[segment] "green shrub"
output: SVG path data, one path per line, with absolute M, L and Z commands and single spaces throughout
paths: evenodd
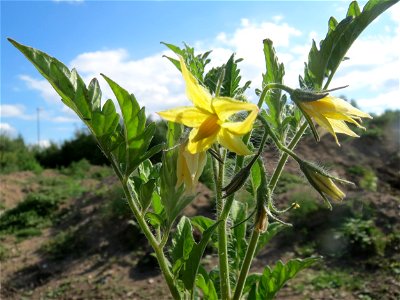
M 35 158 L 33 151 L 26 146 L 22 137 L 19 137 L 15 139 L 11 138 L 4 134 L 0 134 L 0 173 L 9 173 L 19 171 L 32 171 L 38 173 L 42 170 L 41 166 Z
M 0 232 L 17 234 L 21 237 L 35 235 L 37 235 L 37 230 L 30 231 L 26 229 L 36 228 L 37 229 L 49 225 L 51 216 L 58 207 L 57 201 L 51 196 L 39 193 L 32 193 L 27 196 L 24 201 L 20 202 L 17 206 L 4 212 L 0 217 Z
M 370 169 L 359 165 L 355 165 L 347 169 L 348 173 L 355 176 L 359 178 L 359 183 L 360 187 L 366 190 L 372 191 L 376 191 L 377 187 L 378 179 L 373 170 Z
M 65 175 L 70 176 L 74 178 L 82 178 L 86 177 L 89 171 L 91 166 L 90 162 L 86 159 L 81 159 L 81 160 L 77 162 L 73 162 L 66 168 L 61 169 L 61 173 Z
M 97 143 L 92 135 L 86 130 L 77 130 L 73 139 L 65 141 L 60 145 L 52 143 L 49 148 L 39 149 L 36 153 L 36 158 L 44 168 L 55 168 L 68 167 L 73 162 L 77 162 L 84 159 L 95 165 L 108 165 L 109 163 L 97 145 Z
M 385 246 L 386 244 L 383 233 L 377 228 L 372 220 L 366 220 L 350 218 L 339 228 L 339 235 L 344 238 L 348 240 L 349 244 L 348 249 L 349 254 L 353 256 L 357 256 L 361 255 L 363 256 L 384 255 Z

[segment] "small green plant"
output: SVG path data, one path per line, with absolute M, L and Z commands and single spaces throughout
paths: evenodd
M 347 272 L 339 270 L 327 270 L 322 272 L 314 277 L 311 281 L 311 283 L 316 290 L 332 289 L 343 288 L 347 290 L 359 290 L 362 286 L 362 280 L 356 276 L 351 275 Z
M 89 171 L 91 166 L 88 160 L 84 159 L 81 160 L 77 162 L 72 162 L 67 168 L 63 168 L 61 169 L 61 173 L 74 178 L 83 178 L 88 175 L 87 174 Z
M 339 232 L 340 236 L 344 238 L 349 241 L 349 246 L 348 250 L 350 255 L 355 256 L 363 256 L 384 255 L 386 243 L 383 233 L 377 228 L 372 220 L 364 220 L 360 219 L 350 218 L 341 227 Z
M 357 176 L 359 179 L 359 185 L 364 189 L 371 191 L 376 191 L 377 187 L 378 179 L 373 170 L 367 167 L 362 166 L 358 165 L 356 165 L 347 169 L 347 173 Z
M 54 197 L 42 194 L 32 193 L 27 196 L 25 200 L 19 203 L 16 207 L 6 211 L 0 217 L 0 232 L 11 234 L 13 233 L 21 237 L 27 237 L 33 235 L 38 235 L 38 229 L 48 226 L 52 215 L 58 207 L 57 201 Z
M 331 16 L 326 37 L 318 45 L 313 41 L 303 75 L 299 75 L 299 89 L 283 85 L 285 72 L 284 65 L 280 64 L 271 39 L 263 40 L 266 73 L 261 76 L 261 89 L 256 89 L 257 104 L 247 101 L 245 94 L 252 82 L 242 80 L 239 64 L 242 60 L 232 54 L 223 65 L 217 66 L 206 72 L 211 51 L 199 54 L 186 44 L 183 48 L 171 44 L 162 43 L 177 56 L 168 58 L 181 74 L 191 106 L 172 108 L 157 113 L 168 122 L 164 128 L 165 144 L 151 143 L 159 125 L 147 120 L 145 109 L 139 105 L 136 97 L 105 75 L 101 74 L 111 89 L 117 101 L 108 100 L 103 104 L 99 82 L 95 77 L 87 86 L 75 69 L 69 70 L 63 63 L 43 52 L 9 39 L 11 43 L 27 57 L 58 93 L 65 105 L 75 112 L 88 128 L 119 179 L 127 202 L 139 226 L 153 249 L 166 283 L 174 299 L 195 299 L 202 295 L 207 299 L 237 300 L 242 299 L 272 299 L 285 284 L 302 270 L 314 264 L 320 258 L 291 259 L 284 263 L 279 261 L 272 267 L 266 266 L 261 274 L 248 274 L 254 257 L 284 225 L 289 226 L 280 216 L 297 207 L 297 203 L 290 203 L 286 208 L 278 209 L 274 204 L 276 189 L 289 156 L 294 160 L 310 185 L 315 189 L 331 209 L 330 199 L 341 201 L 346 196 L 336 183 L 350 183 L 328 173 L 322 168 L 297 155 L 294 149 L 306 130 L 310 129 L 317 142 L 320 138 L 315 123 L 327 130 L 339 145 L 338 133 L 354 136 L 354 132 L 347 126 L 346 121 L 360 127 L 360 118 L 372 118 L 342 99 L 332 96 L 328 88 L 347 51 L 363 30 L 378 16 L 398 1 L 392 0 L 370 0 L 361 11 L 356 0 L 350 4 L 345 18 L 339 22 Z M 215 206 L 215 220 L 200 215 L 189 218 L 182 215 L 183 209 L 196 198 L 196 186 L 208 160 L 211 160 Z M 62 253 L 75 241 L 75 234 L 66 232 L 48 246 L 49 252 Z M 202 256 L 209 243 L 218 254 L 218 268 L 209 272 L 202 266 Z M 264 147 L 273 147 L 281 153 L 277 164 L 271 165 L 271 174 L 267 174 L 266 167 L 261 155 Z M 124 200 L 112 205 L 107 210 L 119 214 L 119 206 Z M 298 178 L 287 175 L 289 182 L 297 184 Z M 201 233 L 201 238 L 194 239 L 194 227 Z M 79 149 L 71 149 L 70 153 L 77 153 Z M 210 184 L 210 173 L 205 182 Z M 156 156 L 161 157 L 160 164 Z
M 71 228 L 60 232 L 41 247 L 40 250 L 44 253 L 48 255 L 53 259 L 61 259 L 67 256 L 76 255 L 80 254 L 84 251 L 86 244 L 79 232 L 77 228 Z

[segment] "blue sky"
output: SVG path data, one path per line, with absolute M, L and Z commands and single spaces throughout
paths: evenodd
M 162 55 L 169 53 L 160 41 L 181 45 L 186 42 L 200 52 L 213 49 L 212 57 L 214 66 L 226 61 L 232 52 L 243 58 L 242 67 L 243 79 L 253 81 L 248 97 L 255 100 L 254 89 L 260 86 L 264 63 L 262 52 L 262 40 L 267 37 L 273 40 L 280 60 L 285 63 L 286 71 L 285 82 L 296 88 L 298 75 L 303 73 L 303 64 L 306 59 L 313 38 L 318 41 L 325 36 L 328 18 L 333 15 L 339 20 L 345 16 L 349 1 L 322 1 L 188 2 L 87 1 L 1 1 L 1 112 L 0 131 L 14 135 L 21 134 L 28 143 L 37 143 L 36 112 L 40 108 L 41 145 L 50 141 L 59 142 L 72 137 L 75 130 L 82 127 L 81 122 L 63 106 L 58 96 L 34 68 L 5 38 L 10 37 L 21 43 L 40 49 L 56 57 L 70 67 L 75 67 L 87 83 L 102 72 L 135 94 L 148 113 L 187 104 L 182 80 L 178 72 Z M 351 59 L 343 63 L 331 87 L 347 84 L 351 86 L 340 93 L 357 100 L 360 107 L 369 112 L 380 113 L 386 109 L 400 109 L 399 85 L 400 5 L 396 4 L 370 26 L 353 46 L 348 55 Z M 104 99 L 113 98 L 105 82 L 100 79 Z

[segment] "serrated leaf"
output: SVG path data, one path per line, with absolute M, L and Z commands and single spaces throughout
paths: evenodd
M 187 217 L 183 216 L 177 225 L 176 230 L 174 234 L 172 239 L 171 254 L 172 261 L 175 262 L 180 259 L 187 260 L 195 243 L 192 232 L 192 226 L 190 221 Z
M 306 65 L 304 78 L 306 85 L 316 90 L 322 90 L 324 79 L 327 78 L 324 88 L 326 88 L 349 49 L 353 43 L 364 29 L 376 18 L 387 9 L 399 1 L 395 0 L 369 0 L 361 12 L 355 0 L 350 5 L 347 13 L 347 17 L 337 24 L 332 31 L 332 21 L 329 22 L 329 28 L 327 36 L 320 43 L 319 50 L 314 41 L 309 54 L 308 64 Z
M 240 75 L 240 71 L 238 68 L 238 63 L 243 59 L 236 59 L 233 53 L 224 66 L 225 72 L 225 76 L 221 87 L 220 96 L 224 96 L 233 98 L 237 98 L 238 96 L 242 95 L 249 86 L 250 82 L 246 82 L 244 86 L 240 87 L 241 76 Z
M 273 46 L 273 42 L 268 39 L 263 40 L 264 45 L 264 49 L 263 47 L 266 68 L 266 72 L 263 76 L 263 87 L 270 83 L 283 83 L 283 79 L 285 72 L 283 63 L 279 63 Z M 267 119 L 274 128 L 279 128 L 281 121 L 281 116 L 282 108 L 285 104 L 281 102 L 281 98 L 282 92 L 278 89 L 271 89 L 266 95 L 264 100 L 268 107 L 268 115 Z
M 310 266 L 322 258 L 318 257 L 311 257 L 304 259 L 293 259 L 289 261 L 285 264 L 280 261 L 277 262 L 273 269 L 266 267 L 259 281 L 257 292 L 258 296 L 266 300 L 273 299 L 276 293 L 283 287 L 286 282 L 296 276 L 298 272 Z
M 195 243 L 190 254 L 188 259 L 185 263 L 183 269 L 181 273 L 181 277 L 186 289 L 193 290 L 195 281 L 198 271 L 201 259 L 203 255 L 205 249 L 213 233 L 219 224 L 219 221 L 214 224 L 214 225 L 210 227 L 204 232 L 202 237 L 199 243 Z
M 107 101 L 101 110 L 100 107 L 101 90 L 96 79 L 93 79 L 87 88 L 78 73 L 73 68 L 71 71 L 60 61 L 39 50 L 20 44 L 12 39 L 8 39 L 16 48 L 22 52 L 41 74 L 52 86 L 60 96 L 63 103 L 73 110 L 91 130 L 95 135 L 103 151 L 107 153 L 119 147 L 122 142 L 119 130 L 119 115 L 116 113 L 114 105 L 111 100 Z
M 150 180 L 140 186 L 139 199 L 141 206 L 143 211 L 146 211 L 150 205 L 151 204 L 152 196 L 153 192 L 155 187 L 156 181 L 155 179 L 150 179 Z
M 197 274 L 196 281 L 196 286 L 202 290 L 203 294 L 203 295 L 202 299 L 207 300 L 218 300 L 218 296 L 213 282 L 207 275 L 207 279 L 204 278 L 203 274 Z

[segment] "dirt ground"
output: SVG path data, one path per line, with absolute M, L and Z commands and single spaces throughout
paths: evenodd
M 83 179 L 79 182 L 85 190 L 82 194 L 63 203 L 60 216 L 52 226 L 42 229 L 42 235 L 23 239 L 8 235 L 2 237 L 1 242 L 7 251 L 7 257 L 1 263 L 1 299 L 166 299 L 170 299 L 167 288 L 158 270 L 157 264 L 151 253 L 151 249 L 140 232 L 129 223 L 129 218 L 106 219 L 103 212 L 105 190 L 112 190 L 118 183 L 112 175 L 103 179 Z M 365 191 L 355 187 L 343 187 L 349 197 L 360 197 L 377 211 L 380 220 L 385 224 L 389 222 L 398 230 L 400 222 L 399 210 L 400 198 L 399 145 L 392 139 L 386 143 L 368 138 L 348 141 L 338 148 L 331 137 L 324 137 L 323 142 L 317 145 L 311 138 L 300 144 L 296 150 L 301 156 L 313 161 L 321 162 L 332 162 L 332 167 L 339 176 L 354 180 L 345 170 L 354 165 L 367 165 L 374 170 L 378 179 L 378 187 L 376 191 Z M 356 280 L 365 279 L 358 289 L 346 288 L 346 282 L 338 286 L 327 284 L 321 288 L 316 288 L 310 285 L 309 281 L 315 281 L 321 271 L 337 270 L 350 262 L 333 259 L 328 259 L 290 282 L 279 294 L 277 299 L 359 299 L 363 300 L 374 299 L 400 299 L 399 273 L 395 274 L 386 271 L 387 266 L 380 267 L 365 260 L 353 262 L 348 278 Z M 0 176 L 1 187 L 0 194 L 3 208 L 8 209 L 16 206 L 27 195 L 38 190 L 41 185 L 34 179 L 38 176 L 31 172 L 21 172 Z M 293 246 L 285 244 L 279 236 L 254 260 L 253 271 L 262 271 L 266 264 L 272 264 L 279 259 L 285 261 L 296 256 L 300 251 Z M 73 241 L 72 247 L 67 248 L 63 257 L 51 258 L 41 250 L 44 244 L 61 232 L 72 229 L 80 239 Z M 200 214 L 212 217 L 215 212 L 211 205 L 212 193 L 201 184 L 199 188 L 200 196 L 184 211 L 188 216 Z M 277 203 L 288 203 L 294 193 L 299 191 L 294 189 L 279 195 Z M 275 151 L 268 151 L 263 155 L 267 164 L 276 162 L 279 156 Z M 211 267 L 217 263 L 216 254 L 208 253 L 204 261 Z M 51 178 L 64 176 L 53 170 L 46 170 L 39 176 Z M 297 165 L 293 161 L 289 161 L 287 171 L 298 173 Z

